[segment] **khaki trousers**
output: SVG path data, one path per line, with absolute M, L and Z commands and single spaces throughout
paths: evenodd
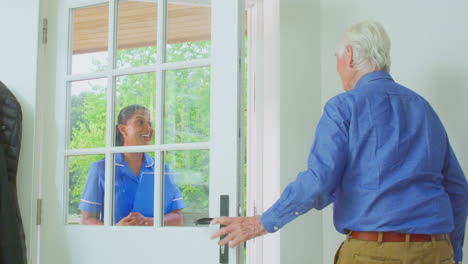
M 387 242 L 369 241 L 353 239 L 347 239 L 342 244 L 338 250 L 335 257 L 335 264 L 453 264 L 453 250 L 449 239 L 444 240 L 424 242 Z

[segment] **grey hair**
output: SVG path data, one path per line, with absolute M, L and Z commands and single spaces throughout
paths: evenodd
M 390 53 L 391 42 L 382 25 L 376 22 L 369 21 L 365 21 L 353 25 L 344 32 L 342 40 L 337 51 L 338 56 L 342 57 L 347 45 L 351 45 L 353 52 L 353 66 L 360 72 L 384 71 L 389 72 L 391 64 Z

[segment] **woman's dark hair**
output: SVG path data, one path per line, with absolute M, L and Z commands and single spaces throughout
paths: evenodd
M 134 105 L 129 105 L 123 108 L 119 113 L 118 118 L 118 122 L 116 126 L 116 136 L 115 140 L 116 146 L 122 146 L 123 144 L 123 137 L 121 133 L 120 134 L 119 125 L 122 124 L 126 124 L 135 112 L 144 111 L 149 112 L 149 110 L 144 106 L 137 104 L 132 104 Z

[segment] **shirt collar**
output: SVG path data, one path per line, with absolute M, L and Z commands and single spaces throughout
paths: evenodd
M 362 85 L 364 85 L 370 82 L 381 79 L 386 79 L 394 81 L 393 80 L 393 79 L 389 73 L 384 71 L 374 71 L 376 72 L 371 72 L 366 74 L 360 78 L 356 84 L 355 88 L 357 88 Z
M 118 166 L 123 167 L 127 164 L 122 153 L 117 153 L 115 156 L 115 165 Z M 154 164 L 154 160 L 146 153 L 143 154 L 144 158 L 142 166 L 147 167 L 152 167 Z

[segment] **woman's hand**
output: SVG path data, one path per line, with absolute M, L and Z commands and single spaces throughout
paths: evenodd
M 145 221 L 143 225 L 146 226 L 153 226 L 154 224 L 153 218 L 149 217 L 144 217 L 144 221 Z
M 141 214 L 137 212 L 131 212 L 129 215 L 121 219 L 116 225 L 119 226 L 140 226 L 147 225 L 146 222 L 148 221 L 146 217 L 145 217 Z

